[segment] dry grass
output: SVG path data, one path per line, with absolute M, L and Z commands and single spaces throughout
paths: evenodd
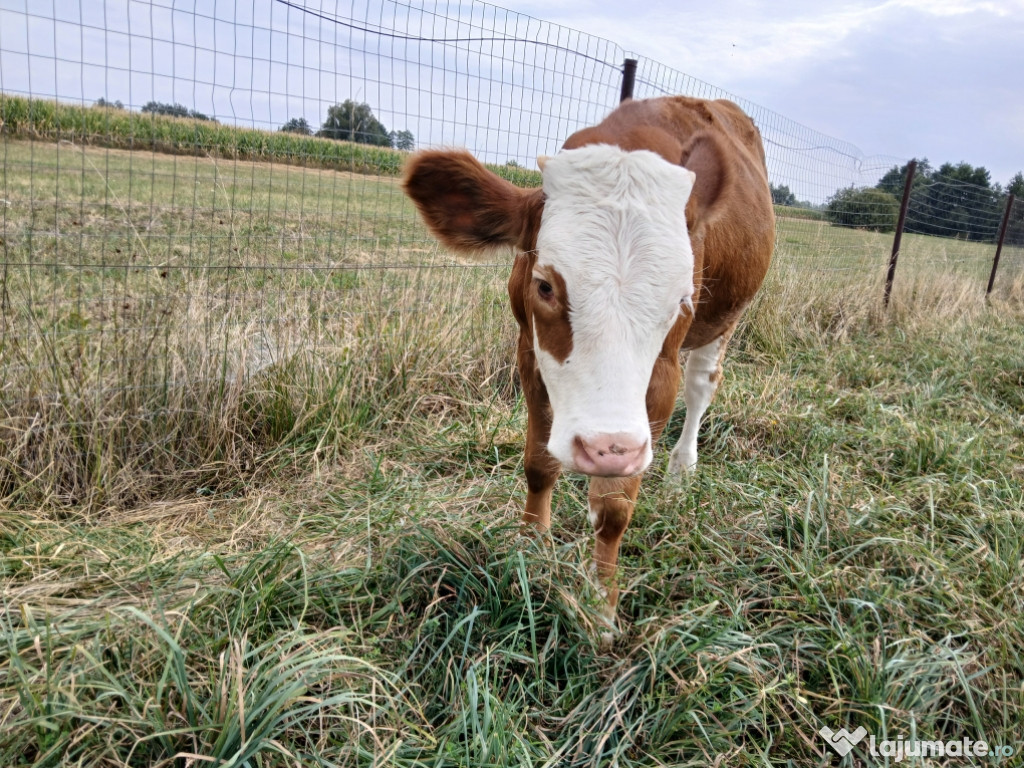
M 595 642 L 595 597 L 588 585 L 584 484 L 568 477 L 558 486 L 553 535 L 533 541 L 518 534 L 524 411 L 511 365 L 514 333 L 499 266 L 446 269 L 392 184 L 289 167 L 110 155 L 91 149 L 49 180 L 70 189 L 49 212 L 22 204 L 49 187 L 44 167 L 66 149 L 9 143 L 4 151 L 29 154 L 39 181 L 4 178 L 12 203 L 6 214 L 0 533 L 0 763 L 5 765 L 680 766 L 825 765 L 836 761 L 815 732 L 823 725 L 931 738 L 984 738 L 993 744 L 1015 743 L 1024 713 L 1022 480 L 1024 283 L 1010 271 L 990 303 L 973 273 L 908 268 L 898 274 L 889 311 L 880 306 L 885 253 L 854 233 L 782 228 L 776 267 L 734 342 L 725 382 L 701 437 L 702 470 L 682 486 L 651 470 L 623 554 L 623 634 L 610 651 Z M 115 170 L 99 190 L 123 202 L 89 219 L 90 237 L 68 234 L 84 184 L 108 158 Z M 191 216 L 183 186 L 203 167 L 203 215 Z M 814 249 L 833 267 L 845 259 L 849 270 L 826 273 L 807 264 Z M 861 747 L 843 765 L 874 764 Z M 138 190 L 166 203 L 144 212 Z M 54 261 L 71 253 L 83 259 L 73 270 Z M 677 415 L 664 442 L 679 435 Z

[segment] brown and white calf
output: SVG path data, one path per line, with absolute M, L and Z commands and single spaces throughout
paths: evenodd
M 652 448 L 673 410 L 680 381 L 679 351 L 687 350 L 684 391 L 686 414 L 681 438 L 670 455 L 669 471 L 681 474 L 697 466 L 697 429 L 720 381 L 724 351 L 740 317 L 758 289 L 768 268 L 774 241 L 774 217 L 761 138 L 752 121 L 732 102 L 673 97 L 624 103 L 598 125 L 572 134 L 556 157 L 540 158 L 543 188 L 523 189 L 502 180 L 464 151 L 423 151 L 410 158 L 403 184 L 435 236 L 458 252 L 475 252 L 503 245 L 517 249 L 508 288 L 519 329 L 518 365 L 528 409 L 525 471 L 528 488 L 524 520 L 546 530 L 550 523 L 552 489 L 561 468 L 590 475 L 589 518 L 596 531 L 595 562 L 613 616 L 618 594 L 614 578 L 621 538 L 630 521 L 643 472 L 652 461 Z

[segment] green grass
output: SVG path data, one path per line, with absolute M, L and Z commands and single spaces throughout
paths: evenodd
M 889 312 L 880 307 L 888 239 L 809 221 L 781 221 L 776 266 L 733 343 L 724 383 L 702 431 L 699 473 L 681 485 L 662 475 L 668 448 L 682 429 L 680 413 L 669 423 L 622 550 L 621 634 L 608 649 L 598 642 L 599 614 L 587 572 L 590 535 L 581 480 L 561 480 L 551 537 L 521 537 L 523 405 L 511 365 L 515 331 L 502 284 L 509 262 L 463 264 L 431 244 L 391 177 L 219 157 L 188 157 L 10 140 L 2 148 L 4 282 L 0 456 L 0 765 L 786 766 L 882 764 L 859 748 L 842 762 L 817 735 L 819 727 L 864 727 L 878 738 L 981 739 L 1023 750 L 1024 370 L 1024 282 L 1012 252 L 991 303 L 983 302 L 984 246 L 907 237 Z
M 775 204 L 773 207 L 777 218 L 798 219 L 804 220 L 825 221 L 826 218 L 824 210 L 785 205 Z

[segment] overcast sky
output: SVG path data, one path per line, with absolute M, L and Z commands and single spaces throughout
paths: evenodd
M 757 107 L 774 181 L 790 185 L 799 198 L 819 202 L 842 186 L 871 184 L 898 160 L 927 157 L 933 165 L 964 161 L 989 169 L 993 181 L 1005 185 L 1024 163 L 1024 1 L 902 0 L 845 2 L 693 0 L 500 0 L 501 8 L 465 0 L 48 0 L 0 0 L 0 91 L 90 104 L 102 96 L 137 109 L 150 100 L 177 102 L 221 120 L 271 130 L 299 115 L 318 128 L 328 108 L 349 98 L 370 103 L 390 130 L 411 129 L 419 146 L 461 144 L 492 163 L 513 159 L 532 166 L 538 154 L 552 154 L 569 133 L 604 116 L 617 102 L 622 50 L 567 31 L 573 30 L 602 38 L 629 52 L 710 84 Z M 639 96 L 664 92 L 717 93 L 658 70 L 652 83 L 638 85 Z M 778 114 L 821 133 L 798 132 Z
M 507 4 L 509 8 L 612 40 L 623 47 L 708 82 L 822 132 L 857 145 L 867 155 L 928 158 L 933 165 L 963 161 L 988 168 L 994 181 L 1005 185 L 1016 172 L 1024 170 L 1024 0 L 973 2 L 966 0 L 862 0 L 858 2 L 823 2 L 819 0 L 777 0 L 759 3 L 746 0 L 609 2 L 602 0 L 521 1 Z

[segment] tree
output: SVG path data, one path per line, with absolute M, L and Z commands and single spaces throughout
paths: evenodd
M 1007 229 L 1005 242 L 1011 244 L 1019 246 L 1024 245 L 1024 173 L 1018 172 L 1011 180 L 1006 189 L 1007 195 L 1013 194 L 1015 198 L 1013 207 L 1010 213 L 1010 217 L 1007 223 Z
M 97 99 L 94 105 L 95 107 L 106 108 L 112 108 L 122 110 L 125 108 L 123 103 L 119 100 L 111 102 L 102 97 Z
M 143 106 L 141 110 L 144 113 L 149 113 L 176 117 L 189 118 L 204 121 L 217 122 L 215 119 L 197 111 L 189 109 L 182 105 L 176 103 L 171 104 L 154 101 L 150 101 Z
M 965 162 L 956 164 L 945 163 L 935 170 L 925 159 L 918 162 L 911 189 L 907 220 L 905 228 L 907 232 L 939 236 L 956 237 L 973 240 L 989 240 L 993 238 L 1002 206 L 1003 192 L 998 184 L 992 185 L 989 171 L 983 167 L 975 167 Z M 876 189 L 902 197 L 909 163 L 902 166 L 894 166 L 878 182 Z
M 861 188 L 850 187 L 837 191 L 826 203 L 826 217 L 833 225 L 883 232 L 894 232 L 898 216 L 899 202 L 894 195 L 875 188 Z
M 964 161 L 957 164 L 945 163 L 939 167 L 937 173 L 945 178 L 985 188 L 991 188 L 991 180 L 989 171 L 983 167 L 974 167 Z
M 1011 179 L 1005 191 L 1009 194 L 1013 194 L 1018 200 L 1024 198 L 1024 172 L 1019 172 Z
M 404 151 L 411 151 L 415 149 L 415 141 L 414 136 L 408 129 L 396 132 L 391 132 L 390 136 L 392 141 L 392 146 L 396 149 Z
M 962 237 L 969 240 L 991 240 L 995 237 L 1000 211 L 999 201 L 1003 197 L 1001 188 L 992 186 L 989 172 L 983 167 L 976 168 L 965 162 L 955 164 L 945 163 L 928 177 L 928 184 L 912 192 L 912 198 L 921 213 L 913 219 L 908 219 L 907 231 L 942 236 Z
M 328 108 L 327 117 L 316 136 L 386 147 L 392 146 L 391 136 L 383 124 L 375 118 L 369 105 L 364 103 L 357 103 L 350 99 Z
M 285 124 L 280 127 L 279 131 L 299 134 L 308 136 L 313 134 L 312 129 L 304 117 L 298 118 L 290 118 Z
M 907 172 L 910 164 L 909 162 L 901 166 L 894 166 L 884 175 L 876 185 L 877 189 L 887 192 L 901 199 L 905 186 Z M 914 159 L 917 164 L 913 184 L 913 190 L 926 183 L 933 171 L 927 158 L 919 159 Z
M 793 206 L 797 204 L 797 200 L 795 194 L 791 192 L 787 185 L 777 186 L 770 184 L 771 195 L 774 205 Z

